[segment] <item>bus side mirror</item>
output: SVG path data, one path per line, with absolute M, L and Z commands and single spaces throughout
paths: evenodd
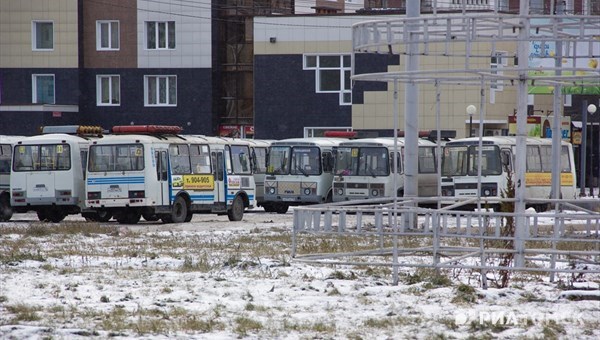
M 509 155 L 505 153 L 503 153 L 501 159 L 502 157 L 502 164 L 506 167 L 508 167 L 510 164 Z

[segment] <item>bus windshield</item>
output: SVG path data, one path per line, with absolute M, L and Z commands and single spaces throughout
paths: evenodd
M 321 162 L 320 149 L 317 147 L 294 147 L 292 150 L 291 166 L 290 173 L 294 175 L 321 175 Z
M 442 176 L 478 176 L 478 154 L 479 150 L 478 145 L 464 145 L 450 146 L 446 145 L 444 149 L 442 160 Z M 500 150 L 498 146 L 492 145 L 483 145 L 482 150 L 481 175 L 502 175 L 502 166 Z
M 388 176 L 390 167 L 389 154 L 387 148 L 383 147 L 339 147 L 336 152 L 335 165 L 335 174 L 345 176 L 359 175 L 360 176 Z
M 248 146 L 232 145 L 230 147 L 231 169 L 232 173 L 237 174 L 251 174 L 250 154 Z M 230 169 L 229 165 L 227 169 Z
M 60 170 L 69 170 L 71 167 L 70 146 L 67 144 L 50 144 L 48 145 L 20 145 L 15 147 L 14 162 L 14 171 L 37 171 Z
M 269 152 L 267 165 L 268 163 L 267 172 L 269 174 L 289 174 L 289 166 L 288 161 L 290 158 L 291 148 L 287 146 L 272 146 Z
M 91 145 L 89 152 L 89 156 L 88 171 L 93 172 L 118 171 L 136 171 L 144 169 L 144 160 L 143 145 L 139 144 L 124 144 L 120 145 Z

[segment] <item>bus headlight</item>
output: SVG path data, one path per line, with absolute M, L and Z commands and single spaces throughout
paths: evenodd
M 337 195 L 342 196 L 344 194 L 344 190 L 342 188 L 338 188 L 340 189 L 337 189 Z
M 454 196 L 454 193 L 452 188 L 442 188 L 442 196 Z
M 309 188 L 305 188 L 304 190 L 304 194 L 306 195 L 310 195 L 311 193 L 311 189 Z
M 377 196 L 379 195 L 379 191 L 374 189 L 373 191 L 372 189 L 371 195 L 373 196 Z
M 489 189 L 485 189 L 483 193 L 484 195 L 485 196 L 490 196 L 491 192 Z
M 269 194 L 273 194 L 271 195 L 275 194 L 275 188 L 273 187 L 271 187 L 267 189 Z

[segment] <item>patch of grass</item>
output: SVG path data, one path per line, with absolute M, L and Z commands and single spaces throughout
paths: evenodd
M 498 333 L 502 332 L 507 329 L 508 329 L 508 326 L 504 324 L 501 319 L 499 322 L 495 322 L 487 321 L 480 322 L 480 320 L 472 320 L 469 328 L 471 332 L 473 332 L 490 331 L 494 333 Z
M 562 335 L 567 334 L 563 325 L 559 324 L 554 320 L 547 320 L 543 322 L 543 326 L 542 333 L 544 337 L 544 339 L 557 339 L 562 338 Z
M 210 259 L 207 253 L 204 253 L 194 259 L 192 256 L 188 255 L 184 257 L 184 261 L 179 269 L 183 272 L 199 272 L 206 273 L 211 271 L 215 267 L 210 263 Z
M 234 319 L 235 325 L 234 330 L 237 335 L 242 336 L 247 336 L 249 332 L 262 330 L 263 326 L 262 323 L 245 316 L 241 316 Z
M 451 301 L 452 303 L 461 304 L 468 304 L 473 303 L 477 301 L 477 296 L 475 288 L 469 285 L 461 283 L 457 286 L 455 290 L 456 294 Z
M 14 314 L 11 323 L 16 323 L 24 321 L 37 321 L 41 319 L 37 313 L 42 309 L 37 307 L 25 305 L 26 304 L 17 304 L 13 305 L 4 306 L 9 313 Z
M 424 268 L 418 268 L 413 274 L 409 274 L 404 278 L 404 282 L 409 285 L 418 283 L 425 282 L 424 288 L 430 289 L 438 287 L 449 286 L 452 284 L 451 280 L 445 275 L 437 273 L 434 269 Z
M 190 331 L 204 333 L 209 333 L 211 332 L 225 329 L 225 324 L 214 319 L 205 320 L 193 315 L 186 317 L 178 323 L 179 329 L 185 331 Z
M 337 270 L 336 270 L 327 277 L 327 279 L 349 280 L 356 280 L 357 278 L 356 274 L 354 272 L 350 271 L 349 273 L 345 273 L 341 271 Z
M 519 299 L 520 301 L 527 302 L 543 302 L 546 300 L 537 296 L 533 293 L 528 291 L 525 291 L 521 293 L 521 297 Z
M 454 331 L 458 329 L 458 326 L 454 318 L 442 318 L 444 319 L 440 319 L 439 322 L 444 325 L 448 328 Z

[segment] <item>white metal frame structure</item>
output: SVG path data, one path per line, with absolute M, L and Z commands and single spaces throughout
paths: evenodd
M 431 16 L 420 16 L 418 2 L 408 1 L 405 17 L 364 22 L 353 25 L 353 64 L 358 53 L 392 53 L 405 55 L 404 71 L 353 75 L 354 81 L 375 81 L 393 83 L 394 131 L 398 130 L 399 83 L 405 84 L 405 129 L 405 145 L 410 152 L 405 155 L 405 170 L 409 185 L 405 189 L 405 201 L 402 208 L 396 201 L 388 208 L 392 211 L 390 224 L 392 243 L 391 253 L 394 283 L 398 283 L 399 238 L 403 229 L 418 227 L 417 217 L 422 211 L 413 206 L 418 191 L 414 179 L 417 175 L 417 159 L 419 86 L 427 84 L 434 86 L 436 91 L 436 123 L 440 137 L 440 87 L 450 85 L 471 85 L 480 89 L 479 121 L 483 123 L 485 116 L 485 89 L 503 80 L 504 87 L 515 86 L 517 94 L 517 118 L 515 156 L 515 210 L 510 216 L 515 219 L 515 234 L 510 239 L 513 243 L 514 265 L 502 269 L 526 270 L 526 255 L 532 251 L 525 246 L 529 238 L 528 216 L 525 211 L 526 191 L 524 184 L 526 179 L 527 89 L 532 84 L 553 87 L 553 96 L 552 149 L 553 159 L 560 159 L 561 145 L 562 97 L 563 87 L 600 87 L 600 71 L 578 67 L 578 60 L 592 57 L 600 26 L 598 16 L 530 15 L 529 1 L 520 1 L 519 15 L 498 13 L 461 13 L 457 15 Z M 560 214 L 561 203 L 559 199 L 560 175 L 560 162 L 554 162 L 551 175 L 553 198 L 547 201 L 555 206 L 552 249 L 556 249 L 558 238 L 568 239 L 567 234 L 561 234 L 563 226 Z M 553 66 L 545 67 L 543 74 L 528 65 L 529 49 L 533 42 L 554 42 L 557 53 L 546 56 L 543 46 L 540 54 L 554 61 Z M 326 227 L 320 229 L 315 227 L 324 209 L 317 208 L 319 216 L 315 213 L 308 216 L 310 208 L 302 208 L 295 211 L 294 233 L 306 231 L 307 222 L 314 231 L 329 232 Z M 501 74 L 490 68 L 489 60 L 496 54 L 498 44 L 506 51 L 506 46 L 515 46 L 515 53 L 508 52 L 517 61 L 514 66 L 506 66 Z M 450 59 L 465 66 L 455 69 L 420 70 L 419 61 L 420 56 L 434 56 L 440 60 Z M 486 250 L 454 249 L 448 264 L 472 256 L 487 257 Z M 430 225 L 435 240 L 444 226 L 440 211 Z M 592 229 L 597 223 L 597 214 L 590 212 L 591 216 L 582 217 L 592 227 L 587 234 L 597 237 L 599 231 Z M 487 221 L 486 216 L 481 213 L 482 200 L 478 197 L 473 200 L 478 206 L 477 221 Z M 375 232 L 383 237 L 382 215 L 376 215 Z M 425 266 L 436 267 L 436 255 L 442 245 L 434 241 L 432 247 L 434 262 Z M 591 243 L 596 249 L 585 253 L 597 262 L 597 238 Z M 482 239 L 489 237 L 481 222 L 476 231 Z M 490 48 L 479 54 L 473 46 L 483 42 Z M 553 250 L 549 261 L 554 264 L 559 253 Z M 479 136 L 483 136 L 483 124 L 479 124 Z M 495 231 L 493 238 L 502 240 Z M 483 151 L 480 137 L 479 152 Z M 482 191 L 479 183 L 477 193 Z M 323 220 L 330 221 L 326 214 Z M 481 177 L 481 166 L 477 174 Z M 586 48 L 574 48 L 582 45 Z

